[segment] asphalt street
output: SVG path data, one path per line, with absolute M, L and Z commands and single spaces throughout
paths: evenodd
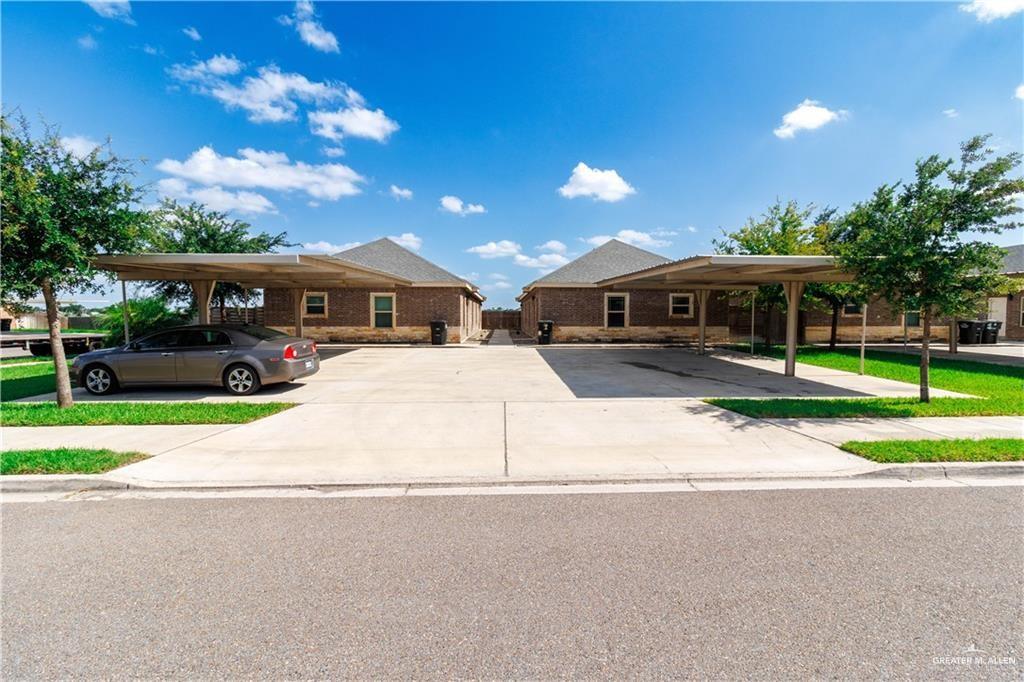
M 2 507 L 2 678 L 624 678 L 953 678 L 1020 679 L 1024 671 L 1024 503 L 1022 488 L 800 490 L 596 495 L 549 495 L 339 499 L 169 499 L 7 504 Z

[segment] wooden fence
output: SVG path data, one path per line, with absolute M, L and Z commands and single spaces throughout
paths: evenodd
M 517 330 L 521 330 L 521 311 L 504 311 L 482 310 L 482 327 L 485 329 L 496 329 Z

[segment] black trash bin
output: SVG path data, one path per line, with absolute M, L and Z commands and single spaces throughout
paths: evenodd
M 965 345 L 978 344 L 982 343 L 982 334 L 984 325 L 984 321 L 972 320 L 960 320 L 958 324 L 959 335 L 958 342 Z
M 447 331 L 447 322 L 443 320 L 435 320 L 430 322 L 431 336 L 431 341 L 432 345 L 446 345 L 448 332 Z
M 983 328 L 981 343 L 986 344 L 996 344 L 998 339 L 998 334 L 1002 324 L 1000 321 L 986 321 Z
M 538 345 L 547 345 L 551 343 L 553 334 L 554 321 L 549 320 L 542 320 L 538 322 Z

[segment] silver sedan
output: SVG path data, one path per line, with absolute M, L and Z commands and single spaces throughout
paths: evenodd
M 221 385 L 231 394 L 243 396 L 253 394 L 265 385 L 290 381 L 316 373 L 319 369 L 320 359 L 315 342 L 256 325 L 202 325 L 171 328 L 143 337 L 124 346 L 85 353 L 76 357 L 71 371 L 78 385 L 95 395 L 107 395 L 120 387 L 170 385 L 174 384 Z

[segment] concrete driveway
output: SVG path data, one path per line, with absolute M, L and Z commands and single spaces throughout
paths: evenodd
M 788 425 L 749 418 L 702 403 L 698 398 L 715 396 L 840 397 L 914 395 L 913 385 L 798 364 L 797 378 L 782 376 L 782 362 L 723 353 L 702 357 L 686 349 L 479 347 L 370 347 L 354 349 L 325 349 L 321 372 L 294 384 L 270 388 L 249 400 L 282 400 L 300 403 L 296 408 L 250 424 L 207 426 L 6 428 L 5 447 L 91 446 L 141 450 L 156 456 L 117 471 L 119 478 L 152 483 L 209 485 L 214 484 L 365 483 L 434 481 L 590 479 L 604 477 L 676 478 L 691 475 L 817 475 L 871 469 L 875 466 Z M 126 390 L 115 399 L 213 401 L 232 400 L 219 389 Z M 79 390 L 80 400 L 93 399 Z

